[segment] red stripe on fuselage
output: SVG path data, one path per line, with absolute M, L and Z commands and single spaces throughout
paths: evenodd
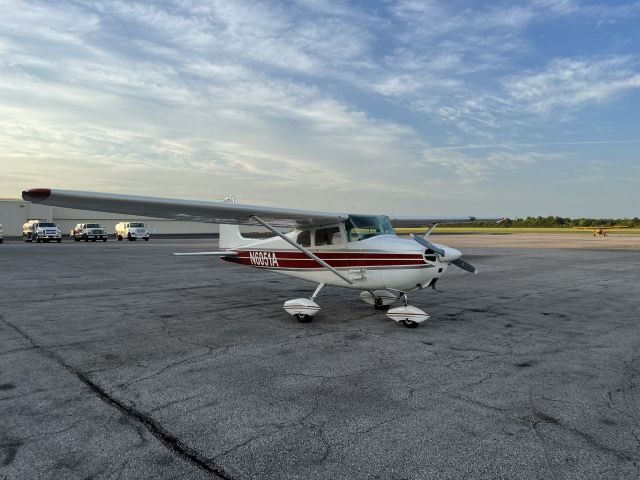
M 340 252 L 313 252 L 332 267 L 339 268 L 388 267 L 399 266 L 417 266 L 426 264 L 423 255 L 419 253 L 395 253 L 373 252 L 344 251 Z M 225 261 L 251 266 L 269 268 L 280 268 L 313 269 L 324 268 L 314 260 L 308 257 L 303 252 L 291 251 L 239 250 L 236 257 L 222 257 Z

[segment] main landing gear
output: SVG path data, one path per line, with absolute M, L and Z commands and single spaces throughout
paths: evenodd
M 429 318 L 428 314 L 416 307 L 408 305 L 408 298 L 406 292 L 401 292 L 399 297 L 393 293 L 385 290 L 378 290 L 376 291 L 368 291 L 362 292 L 360 296 L 362 300 L 378 309 L 387 309 L 386 313 L 388 317 L 408 328 L 415 328 L 421 323 L 425 321 Z M 389 308 L 391 304 L 400 299 L 405 305 L 393 308 Z
M 416 328 L 421 323 L 425 321 L 429 318 L 428 314 L 416 307 L 408 305 L 408 298 L 406 292 L 398 292 L 399 296 L 395 293 L 385 290 L 377 290 L 373 291 L 365 291 L 360 294 L 361 299 L 375 308 L 379 310 L 385 310 L 388 317 L 408 328 Z M 287 301 L 284 305 L 284 309 L 301 323 L 308 323 L 312 321 L 314 316 L 321 308 L 315 301 L 320 292 L 326 285 L 321 283 L 317 287 L 313 294 L 310 298 L 300 298 Z M 403 302 L 403 306 L 392 308 L 389 307 L 399 300 Z
M 291 315 L 295 317 L 300 323 L 307 323 L 311 322 L 314 316 L 321 308 L 314 300 L 319 294 L 326 284 L 320 283 L 310 298 L 300 298 L 287 301 L 284 305 L 284 309 Z

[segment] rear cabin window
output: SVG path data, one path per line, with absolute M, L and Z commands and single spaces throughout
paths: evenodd
M 302 246 L 305 247 L 309 247 L 311 238 L 310 231 L 306 230 L 299 233 L 297 239 L 297 243 Z
M 317 229 L 315 232 L 315 246 L 333 245 L 334 236 L 336 233 L 340 233 L 339 227 L 331 227 L 329 228 Z

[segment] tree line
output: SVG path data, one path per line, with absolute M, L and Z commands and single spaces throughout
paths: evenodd
M 474 226 L 485 227 L 514 227 L 557 228 L 567 227 L 566 228 L 580 227 L 624 225 L 630 227 L 640 228 L 640 218 L 636 217 L 630 219 L 628 218 L 617 219 L 613 218 L 573 218 L 554 216 L 546 216 L 548 217 L 539 216 L 535 217 L 529 216 L 525 218 L 509 218 L 497 224 L 494 222 L 477 222 L 473 224 Z M 448 226 L 467 226 L 469 224 L 451 224 Z

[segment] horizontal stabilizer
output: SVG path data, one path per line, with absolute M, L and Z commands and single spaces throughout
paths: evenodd
M 173 253 L 173 255 L 178 256 L 236 256 L 239 254 L 234 251 L 213 251 L 211 252 L 200 252 L 178 253 Z

